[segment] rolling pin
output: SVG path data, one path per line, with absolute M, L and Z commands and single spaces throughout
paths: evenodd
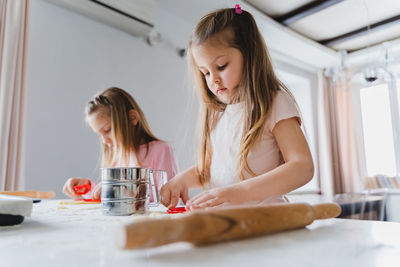
M 138 249 L 154 247 L 176 242 L 189 242 L 195 245 L 204 245 L 218 242 L 268 234 L 286 230 L 299 228 L 307 226 L 317 219 L 334 218 L 340 214 L 341 210 L 339 205 L 332 203 L 326 203 L 315 205 L 311 205 L 304 203 L 288 203 L 283 204 L 274 204 L 266 206 L 235 207 L 191 212 L 178 218 L 155 218 L 129 224 L 123 226 L 117 235 L 117 242 L 120 247 L 126 249 Z
M 47 199 L 54 198 L 56 194 L 55 192 L 51 191 L 0 191 L 0 194 L 7 195 L 19 196 L 32 198 Z

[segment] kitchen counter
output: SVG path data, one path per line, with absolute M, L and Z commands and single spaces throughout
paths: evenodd
M 167 215 L 156 209 L 144 216 L 103 216 L 100 209 L 100 204 L 68 205 L 60 204 L 60 200 L 48 200 L 34 205 L 31 217 L 26 219 L 20 226 L 0 227 L 0 261 L 2 267 L 38 266 L 42 267 L 53 266 L 61 267 L 66 266 L 115 266 L 119 267 L 130 266 L 239 266 L 335 266 L 400 266 L 400 224 L 391 222 L 353 220 L 345 219 L 332 219 L 316 221 L 305 228 L 265 236 L 201 247 L 195 247 L 186 243 L 176 243 L 156 248 L 141 250 L 122 250 L 116 246 L 114 232 L 122 224 L 141 219 L 147 216 L 182 216 L 181 214 Z

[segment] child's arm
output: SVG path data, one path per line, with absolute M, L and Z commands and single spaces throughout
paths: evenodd
M 192 209 L 216 206 L 226 204 L 239 204 L 247 202 L 258 202 L 287 193 L 309 182 L 313 178 L 314 168 L 312 158 L 307 142 L 296 118 L 289 118 L 278 122 L 275 126 L 272 132 L 275 137 L 285 162 L 285 163 L 270 171 L 242 182 L 225 187 L 219 188 L 204 192 L 200 194 L 188 201 L 187 206 Z
M 178 203 L 180 197 L 185 204 L 189 200 L 188 191 L 191 188 L 201 187 L 200 181 L 198 176 L 196 173 L 196 166 L 194 166 L 181 173 L 177 175 L 162 187 L 160 192 L 161 196 L 161 203 L 169 208 L 174 208 Z
M 287 193 L 304 185 L 310 181 L 314 174 L 314 167 L 312 157 L 306 140 L 300 127 L 300 126 L 295 118 L 279 121 L 272 131 L 275 137 L 282 154 L 285 163 L 265 174 L 255 177 L 257 179 L 248 179 L 244 185 L 249 190 L 250 196 L 253 196 L 255 200 L 262 199 L 265 195 L 273 197 Z

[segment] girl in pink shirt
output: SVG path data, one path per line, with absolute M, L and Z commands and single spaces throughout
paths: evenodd
M 287 88 L 276 77 L 262 36 L 252 15 L 238 6 L 231 8 L 216 10 L 202 17 L 193 31 L 188 47 L 188 59 L 201 102 L 201 121 L 199 158 L 196 165 L 179 174 L 161 189 L 162 203 L 170 208 L 176 206 L 180 197 L 189 209 L 194 209 L 246 203 L 257 203 L 270 201 L 283 200 L 283 195 L 305 184 L 312 179 L 314 170 L 312 157 L 305 137 L 302 132 L 300 116 L 294 99 Z M 201 187 L 206 190 L 189 200 L 187 189 Z
M 99 135 L 103 151 L 102 156 L 102 167 L 148 167 L 154 170 L 163 170 L 167 172 L 168 180 L 175 176 L 178 170 L 172 148 L 165 142 L 158 139 L 151 131 L 144 114 L 132 96 L 125 91 L 119 88 L 111 87 L 102 92 L 89 101 L 86 110 L 86 120 L 93 131 Z M 71 198 L 78 198 L 82 197 L 74 192 L 74 187 L 88 183 L 92 185 L 92 191 L 88 194 L 94 199 L 99 199 L 101 194 L 101 190 L 100 186 L 95 186 L 92 180 L 85 178 L 73 177 L 68 179 L 63 188 L 63 192 Z

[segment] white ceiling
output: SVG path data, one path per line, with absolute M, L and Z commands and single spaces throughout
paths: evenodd
M 322 8 L 314 13 L 309 8 L 308 15 L 285 26 L 306 37 L 318 42 L 324 44 L 324 40 L 331 39 L 350 32 L 370 26 L 396 16 L 400 16 L 400 0 L 351 0 L 337 1 L 331 0 L 321 1 L 299 0 L 244 0 L 265 14 L 278 21 L 280 17 L 305 5 L 315 3 L 323 3 L 328 7 Z M 371 28 L 363 33 L 349 37 L 340 41 L 326 44 L 327 46 L 336 50 L 342 50 L 353 51 L 386 41 L 396 39 L 400 37 L 400 17 L 395 21 L 376 28 Z
M 300 7 L 313 1 L 314 0 L 253 0 L 251 1 L 245 1 L 249 3 L 250 3 L 257 8 L 272 17 L 277 17 L 296 9 Z

